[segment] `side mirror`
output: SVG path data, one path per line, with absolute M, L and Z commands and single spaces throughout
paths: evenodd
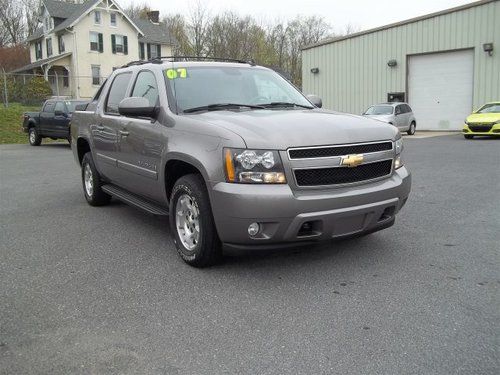
M 65 115 L 63 111 L 59 110 L 56 110 L 54 113 L 55 116 L 63 116 Z
M 156 115 L 157 109 L 155 106 L 151 106 L 149 102 L 146 98 L 140 97 L 129 97 L 124 99 L 119 103 L 118 110 L 120 114 L 124 116 L 137 117 L 147 117 L 154 118 Z
M 322 100 L 319 96 L 315 95 L 307 95 L 308 100 L 316 107 L 318 108 L 322 108 Z

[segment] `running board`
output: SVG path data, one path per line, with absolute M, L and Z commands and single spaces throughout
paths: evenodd
M 107 184 L 102 186 L 102 190 L 108 194 L 128 204 L 145 211 L 151 214 L 161 216 L 168 216 L 168 210 L 137 195 L 129 192 L 121 188 L 111 184 Z

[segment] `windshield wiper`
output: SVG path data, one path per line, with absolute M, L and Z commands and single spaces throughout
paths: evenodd
M 262 104 L 262 106 L 266 108 L 281 107 L 297 107 L 309 109 L 313 109 L 315 107 L 289 102 L 270 102 L 272 103 Z
M 215 104 L 211 104 L 209 105 L 190 108 L 183 110 L 184 113 L 191 113 L 201 111 L 212 111 L 229 109 L 236 108 L 242 108 L 261 109 L 265 109 L 265 107 L 260 105 L 241 104 L 233 103 L 219 103 Z

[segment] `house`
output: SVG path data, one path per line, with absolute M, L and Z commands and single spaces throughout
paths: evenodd
M 160 56 L 171 56 L 172 47 L 176 42 L 163 23 L 159 23 L 159 11 L 148 12 L 148 19 L 133 19 L 126 15 L 115 0 L 91 0 L 71 2 L 56 0 L 41 0 L 41 25 L 34 34 L 28 37 L 27 42 L 30 46 L 30 64 L 12 71 L 16 73 L 42 74 L 51 85 L 54 95 L 78 98 L 90 98 L 103 81 L 114 69 L 134 60 L 144 60 Z
M 480 0 L 449 9 L 365 31 L 326 40 L 302 49 L 302 71 L 304 92 L 320 95 L 326 108 L 360 114 L 372 104 L 389 101 L 407 101 L 412 108 L 417 120 L 417 130 L 462 130 L 464 118 L 473 110 L 486 102 L 500 100 L 500 50 L 500 0 Z

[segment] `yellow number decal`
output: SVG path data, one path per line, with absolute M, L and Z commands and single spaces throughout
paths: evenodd
M 187 69 L 185 68 L 179 68 L 175 69 L 167 69 L 165 73 L 167 78 L 172 80 L 178 78 L 186 78 L 187 76 Z

